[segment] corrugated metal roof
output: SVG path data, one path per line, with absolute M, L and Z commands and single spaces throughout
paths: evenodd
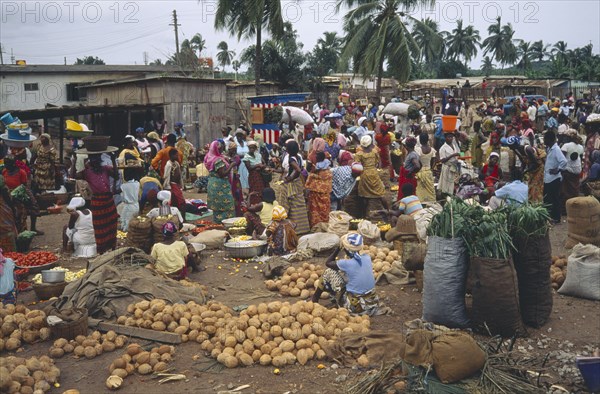
M 528 79 L 522 76 L 492 76 L 488 77 L 478 76 L 473 77 L 469 77 L 446 79 L 425 79 L 409 81 L 403 86 L 410 88 L 422 87 L 435 88 L 443 88 L 452 86 L 452 87 L 456 86 L 456 82 L 460 80 L 461 88 L 468 79 L 472 88 L 476 88 L 480 86 L 484 78 L 488 81 L 490 87 L 493 86 L 503 86 L 505 84 L 517 87 L 521 86 L 554 87 L 568 81 L 568 79 Z M 513 83 L 509 82 L 514 79 Z
M 115 86 L 132 83 L 144 82 L 151 81 L 167 81 L 190 82 L 200 82 L 221 83 L 225 84 L 230 82 L 231 79 L 202 78 L 196 78 L 180 76 L 153 76 L 149 77 L 126 79 L 122 79 L 111 81 L 90 84 L 83 87 L 87 87 Z

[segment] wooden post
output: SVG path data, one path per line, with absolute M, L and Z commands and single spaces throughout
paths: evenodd
M 61 164 L 63 164 L 64 152 L 64 121 L 64 116 L 60 115 L 59 128 L 59 159 Z
M 131 111 L 129 110 L 127 110 L 127 133 L 125 134 L 132 134 L 131 132 L 132 128 L 131 123 Z
M 96 129 L 96 118 L 95 113 L 92 113 L 91 116 L 91 125 L 90 129 L 95 131 Z
M 48 123 L 48 119 L 49 118 L 45 117 L 43 119 L 43 128 L 44 128 L 43 132 L 46 133 L 48 132 L 49 122 Z

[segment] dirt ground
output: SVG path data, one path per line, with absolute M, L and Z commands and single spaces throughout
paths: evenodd
M 206 358 L 196 342 L 178 345 L 172 366 L 176 372 L 185 374 L 188 380 L 160 385 L 150 377 L 129 376 L 119 391 L 123 393 L 161 393 L 167 391 L 174 393 L 216 393 L 231 390 L 242 385 L 250 385 L 241 393 L 345 393 L 354 378 L 367 372 L 356 368 L 345 368 L 326 361 L 326 369 L 318 369 L 316 360 L 304 366 L 297 365 L 283 368 L 280 375 L 274 375 L 272 367 L 255 366 L 230 370 L 225 369 L 205 371 L 211 360 Z M 517 346 L 520 351 L 544 356 L 550 352 L 549 364 L 552 368 L 542 382 L 559 385 L 571 392 L 585 392 L 580 376 L 574 365 L 574 356 L 579 355 L 589 355 L 594 348 L 600 346 L 600 303 L 555 294 L 553 312 L 549 322 L 541 329 L 529 329 L 528 337 L 518 339 Z M 233 307 L 237 305 L 263 302 L 282 298 L 277 293 L 267 291 L 264 285 L 260 265 L 255 263 L 241 263 L 236 274 L 237 265 L 231 261 L 221 252 L 203 252 L 201 265 L 205 270 L 191 275 L 191 279 L 208 286 L 209 297 Z M 82 394 L 107 392 L 104 383 L 109 374 L 108 366 L 121 352 L 104 353 L 93 360 L 79 359 L 69 355 L 55 361 L 61 371 L 60 388 L 54 388 L 51 393 L 61 393 L 66 389 L 77 388 Z M 392 309 L 393 314 L 372 318 L 372 329 L 396 331 L 403 330 L 405 322 L 421 317 L 421 295 L 413 284 L 403 287 L 385 285 L 377 287 L 378 294 L 385 304 Z M 68 222 L 67 213 L 40 217 L 39 228 L 46 232 L 44 236 L 36 237 L 32 245 L 34 250 L 60 251 L 62 227 Z M 553 255 L 568 254 L 563 247 L 566 236 L 566 222 L 551 228 Z M 27 345 L 19 352 L 19 356 L 46 355 L 51 342 Z M 79 269 L 86 267 L 86 260 L 63 258 L 60 264 L 70 269 Z M 19 301 L 28 304 L 37 301 L 32 291 L 21 293 Z M 38 303 L 28 307 L 37 308 L 42 304 Z M 560 392 L 550 388 L 549 392 Z M 313 262 L 324 263 L 322 259 Z

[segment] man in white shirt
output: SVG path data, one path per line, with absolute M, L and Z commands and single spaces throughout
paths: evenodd
M 534 123 L 536 119 L 537 109 L 535 101 L 532 101 L 529 105 L 528 109 L 527 110 L 527 114 L 529 119 L 532 123 L 533 124 Z
M 554 224 L 560 223 L 561 217 L 561 212 L 560 195 L 562 179 L 561 171 L 565 170 L 567 166 L 567 161 L 556 142 L 556 135 L 551 131 L 547 131 L 544 135 L 544 144 L 547 148 L 547 155 L 544 168 L 544 204 L 550 206 L 549 213 Z

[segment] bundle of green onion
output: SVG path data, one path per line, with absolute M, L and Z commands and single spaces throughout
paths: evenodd
M 508 225 L 510 233 L 513 237 L 519 237 L 542 236 L 547 234 L 550 217 L 547 209 L 541 204 L 534 204 L 526 203 L 518 207 L 512 206 L 508 206 L 504 208 L 508 218 Z
M 502 211 L 496 211 L 486 212 L 482 207 L 476 207 L 470 218 L 470 222 L 465 235 L 465 242 L 471 256 L 507 260 L 510 256 L 511 252 L 514 248 L 510 234 L 508 230 L 507 217 L 506 213 Z
M 436 214 L 432 219 L 427 230 L 427 236 L 436 236 L 444 238 L 459 238 L 463 236 L 467 228 L 467 219 L 469 216 L 469 212 L 472 208 L 462 200 L 454 198 L 447 202 L 440 213 Z

